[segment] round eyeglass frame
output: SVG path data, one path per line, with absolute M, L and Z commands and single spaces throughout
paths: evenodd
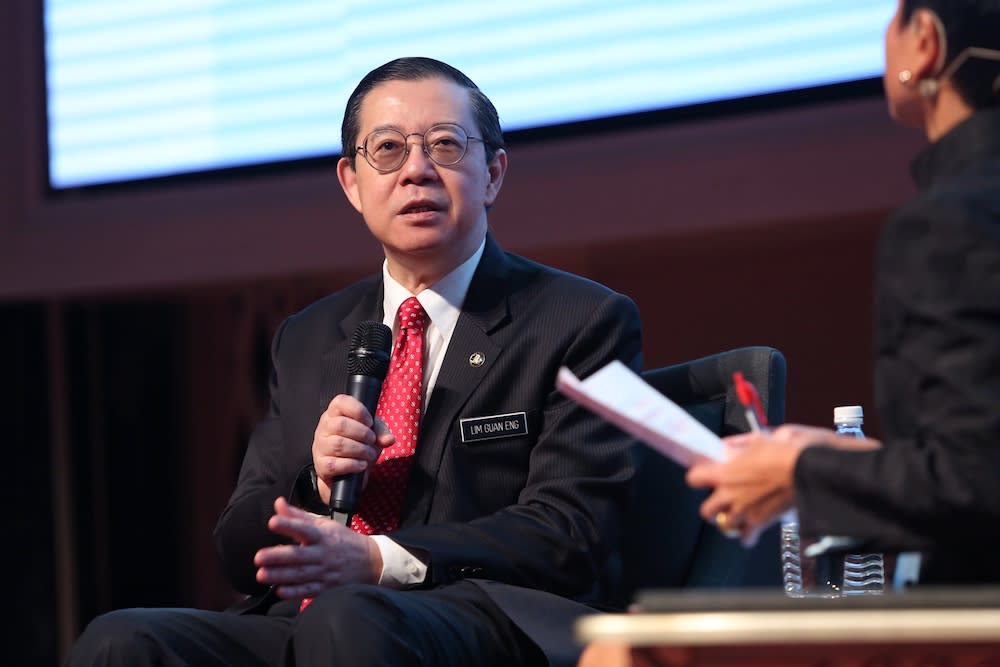
M 407 134 L 391 128 L 376 129 L 366 135 L 361 145 L 355 147 L 355 153 L 360 153 L 371 167 L 380 173 L 391 173 L 398 170 L 404 165 L 410 154 L 410 145 L 409 138 L 413 136 L 421 137 L 421 149 L 430 161 L 439 166 L 452 166 L 462 161 L 467 153 L 470 141 L 477 141 L 486 144 L 483 138 L 472 136 L 461 126 L 453 123 L 439 123 L 432 126 L 422 133 L 414 132 Z M 428 150 L 425 139 L 426 135 L 439 128 L 456 128 L 464 134 L 466 139 L 462 153 L 458 158 L 450 162 L 442 162 L 434 158 Z M 373 134 L 391 132 L 401 137 L 404 149 L 399 162 L 396 166 L 386 169 L 376 166 L 367 149 L 368 140 Z

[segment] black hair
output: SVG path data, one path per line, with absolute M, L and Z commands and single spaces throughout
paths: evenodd
M 493 104 L 471 79 L 459 70 L 441 61 L 424 57 L 406 57 L 391 61 L 371 71 L 361 80 L 348 99 L 342 124 L 341 134 L 343 155 L 350 160 L 352 169 L 355 165 L 357 140 L 360 129 L 360 109 L 365 96 L 374 88 L 384 82 L 396 80 L 415 81 L 434 78 L 442 78 L 457 84 L 469 90 L 470 101 L 478 132 L 484 143 L 487 163 L 492 159 L 497 150 L 505 147 L 498 114 Z
M 911 19 L 916 10 L 925 9 L 932 11 L 941 21 L 947 41 L 944 67 L 948 66 L 965 48 L 972 47 L 1000 50 L 1000 0 L 901 0 L 900 26 L 905 26 Z M 973 108 L 982 108 L 1000 105 L 1000 92 L 996 87 L 1000 73 L 1000 61 L 996 61 L 972 57 L 967 60 L 952 74 L 951 79 L 963 100 Z

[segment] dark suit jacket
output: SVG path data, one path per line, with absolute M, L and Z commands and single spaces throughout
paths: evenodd
M 814 534 L 854 535 L 882 548 L 928 551 L 921 582 L 1000 581 L 1000 566 L 996 566 L 1000 535 L 1000 110 L 978 112 L 927 149 L 913 165 L 920 195 L 893 215 L 882 235 L 877 271 L 876 376 L 878 407 L 884 433 L 884 449 L 864 454 L 813 448 L 803 453 L 796 468 L 796 491 L 802 529 Z
M 613 585 L 607 568 L 610 551 L 617 547 L 617 522 L 633 472 L 633 442 L 612 426 L 563 397 L 554 387 L 556 373 L 563 364 L 583 378 L 616 358 L 637 370 L 641 367 L 640 321 L 632 301 L 593 282 L 555 270 L 504 252 L 489 237 L 422 420 L 418 447 L 401 522 L 393 538 L 404 547 L 430 555 L 427 586 L 467 579 L 477 580 L 506 613 L 548 650 L 545 628 L 530 627 L 537 614 L 544 615 L 563 642 L 570 642 L 570 605 L 566 599 L 598 604 L 610 596 Z M 260 593 L 252 560 L 257 549 L 280 541 L 266 527 L 275 496 L 288 494 L 303 468 L 311 463 L 311 445 L 318 418 L 333 396 L 345 390 L 350 339 L 360 321 L 383 318 L 381 273 L 323 299 L 283 322 L 274 339 L 271 412 L 252 435 L 236 488 L 215 529 L 217 547 L 237 589 L 249 593 Z M 525 412 L 528 435 L 463 443 L 459 419 Z M 474 352 L 486 357 L 481 368 L 469 363 Z

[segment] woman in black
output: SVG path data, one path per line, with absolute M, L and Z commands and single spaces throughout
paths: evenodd
M 921 583 L 1000 582 L 1000 569 L 994 564 L 1000 541 L 1000 3 L 996 0 L 901 0 L 886 33 L 885 89 L 890 114 L 898 123 L 923 129 L 931 143 L 912 164 L 919 195 L 892 215 L 880 240 L 876 284 L 876 394 L 885 441 L 844 439 L 827 430 L 788 424 L 765 434 L 730 438 L 733 454 L 726 463 L 702 463 L 691 468 L 687 479 L 692 486 L 714 488 L 700 514 L 749 540 L 793 505 L 798 508 L 800 529 L 806 535 L 835 535 L 856 537 L 872 550 L 924 552 Z

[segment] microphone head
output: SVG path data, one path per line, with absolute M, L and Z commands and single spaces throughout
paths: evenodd
M 392 333 L 390 328 L 380 322 L 370 321 L 364 321 L 357 328 L 351 339 L 351 346 L 348 355 L 348 374 L 353 375 L 360 375 L 384 379 L 388 369 L 391 354 L 392 340 Z

